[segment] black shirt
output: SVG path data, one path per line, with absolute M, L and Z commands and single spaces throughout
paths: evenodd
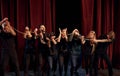
M 107 52 L 107 50 L 108 46 L 113 42 L 98 42 L 98 44 L 97 44 L 95 52 L 98 54 L 106 54 Z M 102 35 L 98 38 L 101 39 L 107 39 L 107 35 Z
M 84 51 L 83 51 L 85 55 L 91 55 L 92 49 L 93 46 L 91 44 L 89 40 L 86 40 L 85 44 L 83 46 Z
M 68 48 L 68 43 L 65 38 L 61 38 L 60 42 L 58 43 L 58 47 L 59 53 L 63 53 L 67 52 Z
M 11 33 L 6 33 L 2 31 L 4 30 L 0 29 L 0 34 L 1 44 L 2 48 L 7 49 L 14 49 L 15 47 L 15 40 L 14 42 L 15 38 Z
M 77 54 L 79 55 L 81 52 L 81 40 L 79 38 L 73 37 L 72 41 L 71 42 L 71 46 L 72 54 L 78 55 Z

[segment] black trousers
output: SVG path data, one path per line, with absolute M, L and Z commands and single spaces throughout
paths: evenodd
M 95 76 L 98 76 L 98 61 L 100 57 L 104 60 L 105 60 L 106 63 L 108 67 L 109 75 L 109 76 L 113 76 L 113 74 L 112 65 L 108 56 L 107 53 L 102 53 L 100 54 L 96 53 L 94 59 L 95 57 L 94 62 L 95 65 L 94 66 Z
M 68 52 L 66 52 L 62 54 L 59 54 L 59 70 L 60 76 L 62 76 L 63 69 L 64 67 L 64 76 L 67 76 L 67 73 L 68 65 L 70 57 L 70 53 Z
M 90 55 L 92 54 L 86 54 L 85 56 L 84 54 L 85 62 L 85 66 L 86 74 L 90 74 L 90 76 L 94 76 L 92 74 L 93 65 L 94 61 L 94 54 Z
M 31 63 L 34 73 L 36 72 L 36 65 L 35 58 L 35 54 L 31 53 L 33 54 L 29 53 L 24 53 L 24 76 L 27 76 L 28 74 L 29 67 L 31 62 L 32 64 Z
M 20 76 L 19 62 L 18 61 L 16 50 L 13 48 L 10 49 L 2 49 L 1 52 L 1 56 L 0 69 L 0 74 L 1 76 L 5 76 L 6 66 L 8 65 L 9 61 L 10 58 L 12 62 L 15 66 L 16 71 L 15 69 L 16 73 L 16 76 Z

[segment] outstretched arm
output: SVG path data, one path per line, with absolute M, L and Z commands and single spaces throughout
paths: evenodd
M 96 39 L 92 41 L 96 43 L 101 42 L 112 42 L 112 39 Z

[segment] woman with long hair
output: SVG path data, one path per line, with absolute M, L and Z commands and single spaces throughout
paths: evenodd
M 24 76 L 28 76 L 29 65 L 30 65 L 30 62 L 32 62 L 33 65 L 32 68 L 34 68 L 34 72 L 35 72 L 35 33 L 36 33 L 36 31 L 32 32 L 28 26 L 25 27 L 24 38 L 25 40 L 24 62 L 25 64 L 24 65 L 26 66 L 24 67 Z M 32 58 L 32 59 L 31 59 Z M 32 61 L 31 61 L 32 60 Z

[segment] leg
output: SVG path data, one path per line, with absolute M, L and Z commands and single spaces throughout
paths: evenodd
M 10 50 L 10 56 L 12 60 L 12 61 L 15 65 L 16 71 L 16 75 L 19 76 L 20 76 L 20 73 L 19 64 L 16 51 L 17 50 L 14 49 Z
M 48 75 L 51 76 L 52 72 L 51 74 L 53 66 L 53 58 L 54 57 L 50 56 L 48 58 L 49 63 L 48 61 L 49 65 L 49 70 Z
M 94 76 L 98 76 L 98 62 L 99 56 L 100 55 L 96 54 L 94 56 L 94 62 L 93 60 L 94 68 Z
M 54 75 L 57 69 L 57 58 L 58 60 L 57 56 L 53 56 L 53 69 Z
M 39 56 L 38 60 L 39 58 L 38 62 L 39 60 L 38 65 L 38 76 L 42 76 L 42 62 L 43 64 L 42 54 L 39 54 Z
M 113 76 L 112 64 L 111 63 L 109 58 L 107 54 L 104 54 L 103 57 L 105 60 L 108 66 L 109 76 Z
M 8 55 L 9 55 L 7 50 L 3 50 L 2 48 L 1 52 L 1 56 L 0 69 L 0 75 L 3 76 L 4 76 L 6 67 L 8 64 L 9 59 Z
M 88 57 L 90 56 L 86 55 L 85 56 L 85 65 L 86 75 L 90 74 L 89 73 L 88 71 L 89 65 L 89 61 L 88 60 L 89 58 Z
M 77 56 L 77 64 L 75 70 L 77 71 L 80 67 L 82 63 L 82 54 L 81 54 Z
M 67 76 L 68 65 L 70 56 L 69 52 L 66 52 L 64 56 L 64 72 L 65 72 L 64 76 Z
M 94 60 L 94 55 L 91 55 L 90 58 L 90 76 L 93 76 L 92 73 Z
M 73 74 L 75 71 L 76 64 L 77 58 L 77 56 L 73 55 L 71 57 L 71 76 L 73 76 Z
M 59 70 L 60 76 L 62 76 L 63 68 L 64 58 L 61 54 L 59 57 Z
M 26 54 L 26 55 L 25 59 L 26 57 L 25 61 L 26 59 L 25 63 L 24 76 L 28 76 L 28 72 L 30 61 L 30 54 Z

